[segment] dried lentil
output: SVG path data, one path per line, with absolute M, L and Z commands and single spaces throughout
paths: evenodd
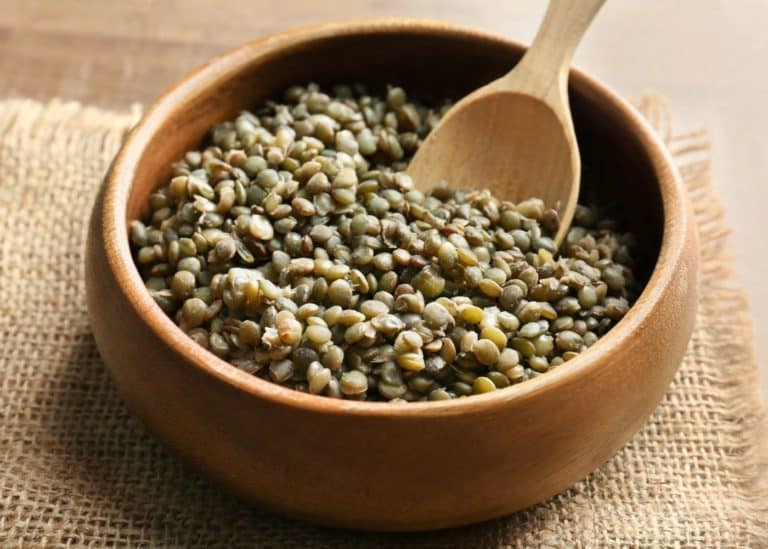
M 267 101 L 253 113 L 246 112 L 213 128 L 204 150 L 188 152 L 173 168 L 173 177 L 149 197 L 150 210 L 143 220 L 131 221 L 127 230 L 136 262 L 151 296 L 196 342 L 249 373 L 310 393 L 338 398 L 409 401 L 450 399 L 494 390 L 529 379 L 566 362 L 591 345 L 625 314 L 639 291 L 631 259 L 632 237 L 615 232 L 616 222 L 601 221 L 596 210 L 579 205 L 574 223 L 558 253 L 551 240 L 559 224 L 556 212 L 534 198 L 515 204 L 498 200 L 486 191 L 454 190 L 442 185 L 426 194 L 414 189 L 415 182 L 404 172 L 407 161 L 446 109 L 447 103 L 428 105 L 412 101 L 401 87 L 391 87 L 380 97 L 357 85 L 334 88 L 336 97 L 325 93 L 316 84 L 290 87 L 282 101 Z

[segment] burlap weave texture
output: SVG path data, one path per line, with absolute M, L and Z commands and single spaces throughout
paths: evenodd
M 531 509 L 500 520 L 457 530 L 407 535 L 375 535 L 324 529 L 276 517 L 228 496 L 168 456 L 125 409 L 103 368 L 88 327 L 84 296 L 84 239 L 90 208 L 103 173 L 136 116 L 111 113 L 63 102 L 0 101 L 0 547 L 79 546 L 243 547 L 506 546 L 592 547 L 597 545 L 768 547 L 768 495 L 765 482 L 765 442 L 745 298 L 729 285 L 728 259 L 719 203 L 710 190 L 707 136 L 701 133 L 672 137 L 656 99 L 646 97 L 640 105 L 668 142 L 692 195 L 702 238 L 703 287 L 696 328 L 689 350 L 670 390 L 646 427 L 605 465 L 571 489 Z

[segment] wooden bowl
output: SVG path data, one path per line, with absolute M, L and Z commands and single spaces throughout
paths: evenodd
M 200 143 L 208 128 L 296 82 L 395 82 L 416 93 L 458 96 L 506 72 L 521 55 L 523 47 L 502 37 L 437 22 L 389 20 L 327 24 L 279 34 L 245 44 L 210 61 L 178 82 L 153 105 L 129 136 L 107 175 L 93 213 L 87 248 L 87 294 L 92 328 L 103 359 L 127 405 L 169 450 L 239 495 L 284 514 L 326 524 L 369 530 L 417 530 L 455 526 L 497 517 L 537 503 L 570 486 L 603 463 L 642 426 L 663 395 L 683 355 L 692 330 L 697 295 L 698 247 L 694 222 L 684 188 L 663 145 L 629 105 L 598 82 L 575 70 L 570 77 L 573 112 L 586 170 L 634 231 L 645 249 L 648 283 L 639 300 L 616 326 L 587 352 L 544 376 L 496 392 L 453 401 L 401 404 L 351 402 L 300 393 L 246 374 L 194 344 L 154 303 L 134 266 L 127 236 L 127 221 L 141 214 L 149 193 L 169 176 L 171 163 Z

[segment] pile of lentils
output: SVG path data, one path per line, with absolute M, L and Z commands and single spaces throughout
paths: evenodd
M 579 205 L 572 228 L 559 252 L 551 239 L 559 225 L 557 213 L 535 198 L 515 204 L 497 199 L 487 191 L 438 187 L 425 195 L 404 171 L 418 146 L 448 108 L 450 103 L 428 105 L 409 100 L 401 87 L 389 87 L 377 96 L 361 85 L 333 87 L 328 94 L 315 84 L 289 87 L 281 101 L 266 101 L 261 108 L 214 127 L 204 150 L 189 152 L 173 168 L 172 178 L 149 197 L 149 214 L 130 223 L 130 239 L 145 285 L 159 306 L 197 343 L 241 370 L 297 390 L 337 398 L 407 402 L 450 399 L 502 389 L 559 367 L 595 343 L 626 313 L 639 288 L 631 270 L 632 235 L 618 233 L 617 221 L 598 217 L 596 210 Z

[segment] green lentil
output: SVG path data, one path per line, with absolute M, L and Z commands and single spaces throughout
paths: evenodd
M 478 324 L 483 318 L 483 310 L 479 307 L 472 305 L 465 305 L 460 311 L 459 313 L 461 320 L 467 323 L 472 324 Z
M 338 371 L 342 366 L 344 358 L 344 350 L 337 346 L 333 345 L 328 348 L 328 349 L 322 356 L 322 364 L 332 371 Z
M 271 362 L 269 369 L 269 374 L 273 381 L 280 383 L 286 381 L 293 376 L 294 370 L 293 363 L 289 360 L 280 360 L 282 361 Z
M 532 357 L 535 353 L 535 347 L 533 343 L 528 339 L 520 337 L 516 337 L 511 341 L 512 348 L 519 352 L 522 355 L 527 358 Z
M 501 351 L 499 359 L 497 363 L 497 367 L 499 371 L 506 371 L 518 365 L 520 360 L 518 352 L 515 350 L 510 348 L 506 348 Z
M 307 373 L 308 389 L 311 394 L 321 394 L 326 389 L 332 378 L 332 373 L 330 369 L 322 367 L 318 362 L 312 362 L 307 369 Z
M 490 392 L 496 390 L 496 386 L 493 381 L 489 377 L 482 376 L 475 379 L 472 385 L 472 392 L 476 394 L 480 394 Z
M 489 371 L 486 377 L 491 380 L 494 384 L 496 388 L 502 388 L 506 387 L 510 385 L 510 381 L 508 377 L 503 373 L 499 371 Z
M 537 302 L 529 302 L 524 305 L 517 313 L 518 318 L 521 322 L 528 323 L 537 321 L 541 316 L 542 308 L 541 304 Z
M 353 292 L 351 287 L 347 281 L 339 279 L 340 280 L 334 280 L 330 285 L 328 289 L 327 298 L 329 302 L 335 305 L 345 306 L 349 305 L 353 295 Z
M 584 334 L 583 339 L 584 344 L 588 347 L 592 345 L 598 340 L 598 336 L 593 332 L 589 331 Z
M 426 305 L 423 312 L 423 317 L 427 326 L 434 329 L 444 329 L 449 324 L 455 322 L 452 316 L 444 306 L 437 302 L 433 302 Z
M 543 333 L 536 337 L 532 341 L 537 355 L 546 356 L 550 354 L 554 349 L 554 338 L 550 335 Z
M 597 293 L 594 287 L 585 285 L 578 290 L 578 299 L 580 306 L 584 309 L 589 309 L 597 304 L 598 300 Z
M 546 357 L 536 355 L 529 358 L 529 363 L 530 367 L 534 370 L 538 372 L 546 372 L 549 368 L 549 363 Z
M 445 400 L 449 400 L 453 398 L 451 394 L 445 389 L 435 389 L 430 392 L 428 396 L 428 400 L 433 401 Z
M 384 303 L 380 301 L 376 300 L 367 300 L 360 305 L 360 312 L 364 314 L 368 318 L 373 318 L 385 314 L 389 312 L 389 307 Z
M 421 292 L 425 298 L 431 299 L 435 298 L 441 294 L 445 287 L 445 279 L 438 274 L 433 268 L 425 267 L 413 280 L 413 287 Z
M 420 352 L 407 352 L 397 356 L 397 364 L 405 370 L 412 371 L 421 371 L 426 367 L 423 356 Z
M 498 282 L 489 278 L 486 278 L 479 281 L 478 286 L 481 292 L 487 296 L 493 298 L 498 298 L 502 293 L 502 289 Z
M 473 351 L 477 360 L 483 365 L 490 366 L 497 364 L 500 357 L 500 352 L 496 343 L 488 339 L 479 339 L 473 348 Z
M 528 322 L 521 327 L 518 333 L 520 337 L 531 339 L 543 333 L 544 329 L 538 322 Z
M 306 329 L 305 333 L 308 340 L 317 345 L 321 345 L 330 341 L 331 337 L 331 333 L 329 329 L 325 327 L 321 326 L 310 326 Z
M 394 350 L 398 352 L 409 352 L 420 349 L 424 342 L 420 334 L 414 331 L 407 330 L 400 333 L 396 338 L 394 344 Z
M 563 351 L 578 351 L 583 343 L 583 337 L 574 331 L 567 330 L 558 332 L 555 337 L 555 343 L 558 348 Z
M 505 348 L 507 344 L 507 337 L 501 329 L 491 326 L 483 328 L 480 334 L 480 337 L 491 341 L 501 350 Z
M 199 326 L 203 323 L 207 309 L 207 306 L 205 302 L 198 298 L 190 298 L 185 301 L 182 310 L 182 319 L 188 326 L 193 327 Z
M 292 345 L 299 341 L 302 335 L 303 328 L 300 322 L 295 319 L 294 315 L 289 311 L 285 310 L 278 313 L 275 322 L 275 328 L 277 329 L 279 337 L 282 343 Z
M 516 205 L 498 200 L 486 191 L 455 190 L 443 184 L 424 194 L 404 171 L 407 161 L 446 109 L 412 101 L 401 87 L 390 87 L 382 97 L 361 86 L 336 86 L 330 95 L 315 84 L 291 86 L 281 98 L 214 127 L 203 149 L 184 154 L 165 185 L 150 196 L 147 215 L 128 224 L 130 245 L 148 291 L 161 308 L 178 322 L 193 340 L 244 371 L 305 392 L 337 398 L 409 401 L 459 398 L 525 381 L 564 363 L 593 344 L 625 314 L 640 289 L 632 271 L 630 239 L 616 232 L 616 222 L 601 221 L 595 210 L 578 205 L 574 223 L 559 254 L 551 240 L 560 223 L 556 212 L 534 197 Z
M 171 292 L 176 299 L 182 300 L 191 296 L 195 288 L 195 275 L 191 272 L 187 270 L 179 270 L 174 275 L 171 282 Z

